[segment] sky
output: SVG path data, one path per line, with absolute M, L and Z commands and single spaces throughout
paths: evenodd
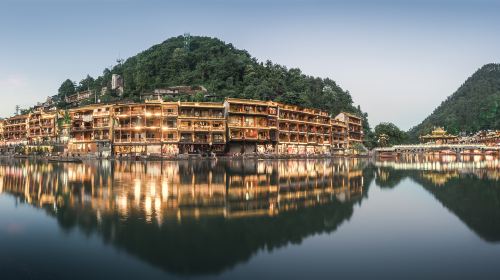
M 68 78 L 78 82 L 88 74 L 95 77 L 101 74 L 104 68 L 113 66 L 118 58 L 125 59 L 167 39 L 187 32 L 193 35 L 216 37 L 241 49 L 245 49 L 260 61 L 270 60 L 288 67 L 300 68 L 305 74 L 333 79 L 343 88 L 351 93 L 355 103 L 367 112 L 372 127 L 381 122 L 391 122 L 406 130 L 417 124 L 433 111 L 446 97 L 450 95 L 472 74 L 485 63 L 500 63 L 500 1 L 477 0 L 387 1 L 255 0 L 193 0 L 177 1 L 143 0 L 0 0 L 0 117 L 8 117 L 14 113 L 16 104 L 26 108 L 55 94 L 61 83 Z

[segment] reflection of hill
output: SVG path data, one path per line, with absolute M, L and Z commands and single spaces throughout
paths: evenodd
M 442 185 L 437 186 L 426 179 L 421 177 L 413 178 L 418 182 L 446 207 L 458 217 L 470 228 L 484 240 L 492 242 L 500 242 L 500 185 L 498 181 L 480 179 L 471 175 L 464 175 L 459 178 L 451 179 Z
M 250 161 L 242 165 L 242 161 L 220 162 L 207 161 L 150 163 L 132 162 L 128 163 L 74 164 L 32 164 L 27 161 L 14 161 L 0 166 L 1 191 L 16 195 L 22 201 L 42 208 L 57 220 L 62 229 L 69 230 L 76 228 L 87 234 L 98 234 L 105 242 L 172 273 L 187 275 L 218 273 L 247 260 L 260 250 L 271 250 L 296 243 L 311 235 L 335 231 L 341 223 L 352 216 L 354 204 L 361 200 L 366 193 L 363 182 L 372 180 L 373 172 L 365 172 L 350 161 L 335 162 L 318 160 L 314 161 Z
M 248 259 L 259 250 L 270 250 L 291 244 L 298 244 L 309 235 L 335 231 L 340 224 L 351 217 L 353 209 L 353 203 L 341 203 L 336 200 L 329 204 L 286 212 L 274 217 L 251 217 L 239 219 L 225 219 L 221 217 L 205 218 L 198 220 L 191 219 L 177 223 L 168 223 L 161 226 L 154 224 L 145 223 L 141 217 L 142 213 L 130 213 L 130 217 L 125 221 L 121 221 L 119 215 L 103 215 L 98 219 L 95 212 L 90 209 L 64 208 L 54 213 L 62 227 L 68 227 L 77 226 L 85 232 L 97 232 L 105 241 L 169 272 L 188 275 L 195 274 L 218 273 Z
M 480 169 L 474 168 L 475 163 L 465 163 L 440 164 L 434 169 L 435 164 L 409 163 L 399 163 L 378 165 L 376 183 L 382 187 L 397 185 L 403 178 L 411 178 L 422 186 L 480 237 L 488 242 L 500 242 L 500 190 L 499 171 L 495 168 L 489 168 L 489 163 L 480 163 L 485 166 Z

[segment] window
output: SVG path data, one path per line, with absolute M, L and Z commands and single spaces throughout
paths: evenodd
M 245 126 L 254 126 L 254 118 L 252 117 L 245 117 Z
M 235 125 L 240 125 L 240 117 L 236 116 L 231 116 L 229 119 L 229 123 Z
M 222 142 L 224 141 L 223 136 L 222 134 L 213 134 L 213 141 L 216 142 Z
M 166 123 L 166 127 L 171 128 L 175 128 L 177 123 L 176 122 L 172 120 L 168 120 Z

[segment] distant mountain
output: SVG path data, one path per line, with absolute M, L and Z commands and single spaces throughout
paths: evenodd
M 267 61 L 265 63 L 259 62 L 246 51 L 237 49 L 232 45 L 215 38 L 195 36 L 178 36 L 167 40 L 123 61 L 119 61 L 112 69 L 105 69 L 102 76 L 95 79 L 88 76 L 72 89 L 72 82 L 67 80 L 60 88 L 59 95 L 66 95 L 75 91 L 93 89 L 100 92 L 103 86 L 110 87 L 112 74 L 118 74 L 122 76 L 124 81 L 124 95 L 120 97 L 110 90 L 102 100 L 109 101 L 116 99 L 128 99 L 137 100 L 142 92 L 147 92 L 157 88 L 182 85 L 193 86 L 203 85 L 211 94 L 210 100 L 220 101 L 227 97 L 231 97 L 277 101 L 325 110 L 334 115 L 342 111 L 346 111 L 358 114 L 366 119 L 367 115 L 363 113 L 359 107 L 355 107 L 350 93 L 342 89 L 331 79 L 314 77 L 303 74 L 300 69 L 286 67 Z M 202 101 L 207 98 L 202 95 L 194 96 L 195 101 Z
M 449 132 L 456 134 L 462 132 L 475 132 L 479 130 L 494 129 L 500 129 L 500 64 L 487 64 L 480 68 L 459 87 L 457 91 L 450 96 L 437 107 L 431 115 L 426 118 L 423 122 L 412 128 L 409 132 L 411 138 L 416 139 L 419 135 L 428 133 L 432 130 L 434 126 L 442 126 Z

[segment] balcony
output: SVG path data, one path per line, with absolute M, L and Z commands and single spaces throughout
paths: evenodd
M 79 126 L 77 127 L 71 127 L 71 131 L 87 131 L 92 130 L 92 127 L 90 126 Z
M 266 140 L 270 140 L 270 138 L 268 134 L 259 133 L 258 138 L 258 140 L 264 140 L 262 141 Z
M 119 143 L 129 143 L 131 142 L 131 138 L 116 138 L 115 137 L 114 142 Z
M 185 131 L 193 131 L 193 126 L 180 125 L 182 126 L 178 126 L 178 130 Z
M 140 108 L 141 109 L 137 108 L 135 109 L 133 109 L 129 111 L 131 116 L 134 116 L 145 115 L 146 111 L 144 109 Z
M 284 134 L 280 133 L 279 137 L 279 141 L 282 142 L 290 142 L 290 136 L 288 134 Z
M 81 137 L 71 137 L 70 140 L 76 142 L 82 142 L 91 141 L 94 139 L 91 137 L 85 137 L 79 136 Z
M 212 142 L 215 143 L 219 143 L 217 144 L 224 143 L 225 143 L 225 140 L 223 135 L 219 134 L 215 134 L 213 135 L 212 136 Z
M 207 135 L 203 136 L 195 136 L 194 139 L 194 143 L 202 144 L 206 144 L 210 143 L 210 137 Z
M 101 112 L 94 112 L 93 115 L 95 117 L 106 117 L 110 115 L 110 112 L 108 111 L 105 111 Z
M 181 138 L 179 140 L 180 143 L 192 143 L 193 141 L 193 140 L 192 136 L 181 136 Z
M 213 126 L 212 124 L 211 130 L 214 131 L 225 131 L 225 127 L 224 125 L 220 125 L 216 126 L 215 123 Z
M 230 139 L 236 140 L 240 140 L 243 139 L 243 133 L 240 131 L 231 131 L 230 134 Z
M 109 129 L 110 127 L 110 125 L 108 124 L 96 124 L 92 127 L 95 129 Z
M 163 112 L 163 116 L 166 117 L 170 116 L 171 117 L 178 116 L 178 112 L 177 110 L 172 108 L 173 109 L 168 108 L 170 109 L 164 109 Z
M 348 121 L 350 123 L 358 125 L 361 125 L 361 120 L 359 119 L 353 118 L 349 118 Z
M 211 127 L 208 125 L 203 125 L 205 126 L 199 125 L 195 125 L 194 128 L 195 131 L 209 131 Z
M 146 136 L 145 141 L 151 143 L 157 142 L 161 142 L 161 138 L 159 137 L 147 137 Z
M 244 105 L 237 105 L 231 104 L 229 110 L 230 113 L 245 114 L 267 115 L 269 114 L 267 108 L 262 106 Z
M 97 141 L 109 141 L 110 139 L 111 138 L 107 135 L 104 135 L 100 136 L 95 136 L 93 139 Z

